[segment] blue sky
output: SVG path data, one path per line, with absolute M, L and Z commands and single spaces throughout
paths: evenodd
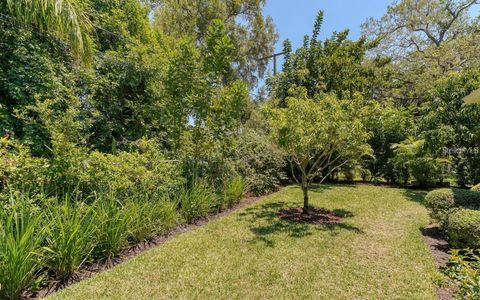
M 283 41 L 288 38 L 292 43 L 293 50 L 303 45 L 303 37 L 306 35 L 311 35 L 316 16 L 319 10 L 324 10 L 324 21 L 320 38 L 323 39 L 330 36 L 335 31 L 341 31 L 345 29 L 350 29 L 350 39 L 357 39 L 361 34 L 361 24 L 369 17 L 379 18 L 385 14 L 388 5 L 393 1 L 389 0 L 268 0 L 264 10 L 264 14 L 272 17 L 279 35 L 279 39 L 276 45 L 276 52 L 281 52 L 283 46 Z M 283 61 L 280 57 L 278 60 L 278 71 L 280 71 Z M 269 68 L 271 72 L 273 68 L 271 60 Z M 264 84 L 262 79 L 260 85 Z
M 389 0 L 285 0 L 267 0 L 267 4 L 263 13 L 272 17 L 279 33 L 279 40 L 277 44 L 277 50 L 281 50 L 283 41 L 287 38 L 292 42 L 294 49 L 302 45 L 304 35 L 311 35 L 312 30 L 315 18 L 319 10 L 324 10 L 324 21 L 320 38 L 329 37 L 333 31 L 340 31 L 347 28 L 350 29 L 350 39 L 357 39 L 361 33 L 360 27 L 364 20 L 370 17 L 380 18 L 386 11 L 387 6 L 393 1 Z
M 369 17 L 379 18 L 385 14 L 388 5 L 392 4 L 394 0 L 268 0 L 264 10 L 264 14 L 272 17 L 279 35 L 279 39 L 276 45 L 276 53 L 281 52 L 283 41 L 288 38 L 291 42 L 294 50 L 302 45 L 304 35 L 311 35 L 316 16 L 319 10 L 324 10 L 324 21 L 320 38 L 323 39 L 330 36 L 335 31 L 341 31 L 345 29 L 350 29 L 350 34 L 349 38 L 354 40 L 360 37 L 361 33 L 361 24 Z M 478 16 L 480 13 L 480 4 L 470 11 L 473 16 Z M 283 61 L 280 57 L 278 60 L 278 71 L 281 71 L 281 66 Z M 274 65 L 270 60 L 269 69 L 271 73 Z M 264 80 L 260 80 L 260 85 L 263 85 Z
M 304 35 L 311 35 L 315 18 L 319 10 L 324 10 L 324 21 L 320 38 L 323 39 L 330 36 L 335 31 L 340 31 L 347 28 L 350 29 L 350 38 L 355 39 L 359 38 L 361 34 L 361 24 L 369 17 L 379 18 L 385 14 L 388 5 L 392 3 L 392 0 L 268 0 L 263 13 L 272 17 L 279 33 L 279 39 L 276 46 L 277 53 L 282 50 L 283 41 L 288 38 L 292 42 L 293 50 L 302 45 Z M 471 10 L 471 15 L 478 15 L 480 11 L 480 5 Z

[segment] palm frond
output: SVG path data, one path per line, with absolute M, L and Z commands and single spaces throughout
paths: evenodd
M 6 0 L 7 4 L 8 13 L 18 21 L 28 25 L 32 25 L 57 37 L 67 42 L 76 58 L 86 63 L 90 61 L 93 47 L 90 35 L 92 26 L 87 16 L 75 0 Z

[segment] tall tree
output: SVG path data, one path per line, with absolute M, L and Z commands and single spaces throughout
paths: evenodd
M 157 4 L 155 14 L 155 26 L 161 33 L 178 38 L 188 36 L 201 46 L 206 40 L 209 26 L 217 19 L 222 20 L 233 43 L 234 47 L 233 57 L 235 66 L 234 70 L 237 76 L 247 81 L 252 85 L 256 84 L 258 77 L 263 75 L 268 61 L 260 59 L 269 55 L 273 52 L 277 36 L 272 19 L 263 15 L 262 10 L 266 0 L 209 0 L 205 1 L 189 0 L 159 0 Z
M 356 92 L 369 96 L 373 93 L 371 83 L 375 81 L 374 69 L 376 62 L 369 64 L 364 63 L 366 51 L 373 46 L 362 37 L 357 41 L 348 40 L 348 30 L 336 33 L 324 41 L 318 40 L 323 20 L 323 12 L 319 11 L 311 37 L 305 36 L 303 46 L 293 52 L 289 40 L 284 42 L 285 59 L 282 73 L 271 80 L 272 96 L 278 100 L 280 106 L 285 105 L 285 100 L 296 87 L 305 87 L 310 98 L 319 93 L 334 93 L 340 98 L 352 98 Z
M 456 72 L 471 66 L 480 66 L 480 58 L 477 53 L 477 42 L 480 38 L 480 18 L 472 16 L 472 8 L 480 4 L 479 0 L 401 0 L 389 6 L 385 15 L 378 19 L 369 18 L 363 25 L 364 34 L 378 42 L 378 46 L 369 53 L 373 55 L 390 56 L 393 60 L 393 85 L 389 85 L 390 95 L 403 103 L 417 103 L 425 99 L 426 94 L 430 92 L 436 81 L 441 81 L 452 72 Z

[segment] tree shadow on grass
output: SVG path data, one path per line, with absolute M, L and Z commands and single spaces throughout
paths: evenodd
M 309 192 L 319 193 L 330 190 L 334 188 L 340 188 L 344 187 L 349 188 L 356 188 L 359 186 L 358 185 L 346 183 L 336 183 L 334 184 L 330 183 L 326 183 L 324 184 L 312 184 L 309 188 Z
M 333 189 L 333 186 L 328 184 L 313 184 L 308 188 L 309 192 L 319 193 Z
M 243 212 L 239 214 L 239 219 L 248 221 L 251 224 L 250 229 L 255 237 L 248 242 L 255 243 L 260 242 L 264 244 L 268 247 L 275 247 L 275 241 L 274 237 L 283 234 L 293 238 L 302 238 L 311 235 L 316 231 L 328 231 L 333 235 L 339 234 L 337 229 L 347 230 L 362 234 L 362 230 L 352 225 L 341 222 L 330 224 L 325 224 L 319 225 L 297 222 L 278 218 L 277 214 L 281 209 L 285 209 L 297 207 L 294 203 L 287 203 L 283 201 L 278 201 L 247 208 Z M 352 212 L 342 209 L 337 209 L 332 212 L 342 218 L 346 218 L 353 217 Z
M 411 201 L 416 202 L 423 205 L 425 204 L 425 197 L 427 193 L 426 191 L 418 190 L 405 189 L 403 192 L 403 194 L 407 199 Z

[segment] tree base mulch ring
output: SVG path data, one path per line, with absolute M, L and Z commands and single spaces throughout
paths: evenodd
M 282 209 L 275 214 L 281 219 L 292 222 L 313 224 L 320 225 L 327 225 L 336 224 L 340 223 L 343 218 L 331 211 L 324 209 L 311 207 L 308 211 L 308 213 L 304 213 L 302 208 L 292 208 Z

